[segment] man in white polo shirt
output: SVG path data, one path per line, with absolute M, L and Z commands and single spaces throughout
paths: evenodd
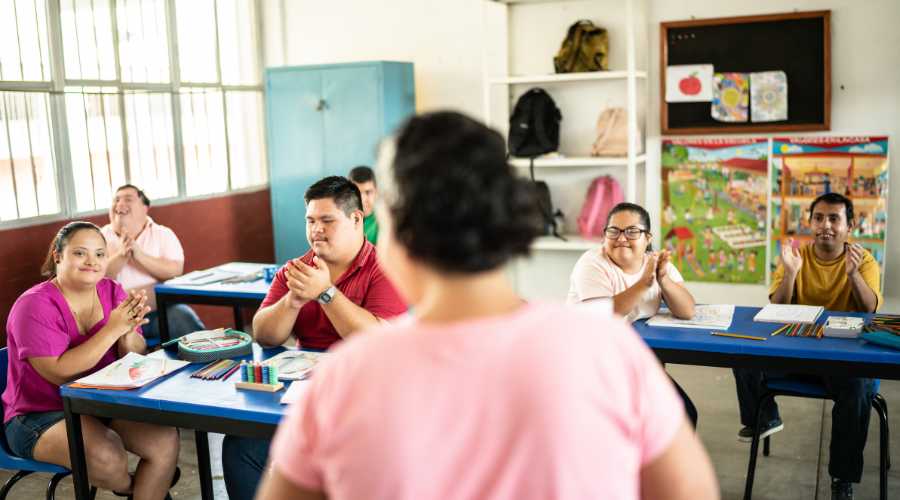
M 147 215 L 151 202 L 140 189 L 127 183 L 117 189 L 109 213 L 111 223 L 101 228 L 107 242 L 109 262 L 105 276 L 119 282 L 125 290 L 145 290 L 147 294 L 146 305 L 152 309 L 145 317 L 151 321 L 142 328 L 144 338 L 159 338 L 158 314 L 154 286 L 161 282 L 183 274 L 184 262 L 183 248 L 173 231 L 167 227 L 157 224 Z M 167 311 L 169 338 L 176 338 L 205 328 L 193 310 L 185 304 L 168 304 Z

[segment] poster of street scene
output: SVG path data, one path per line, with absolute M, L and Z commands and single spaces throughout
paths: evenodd
M 672 252 L 672 261 L 686 281 L 695 281 L 756 284 L 765 282 L 767 201 L 768 193 L 768 139 L 730 139 L 675 139 L 662 141 L 661 169 L 662 185 L 662 239 L 664 247 Z
M 818 196 L 828 193 L 842 194 L 853 201 L 856 225 L 851 234 L 851 242 L 859 244 L 874 256 L 880 267 L 882 288 L 884 281 L 884 247 L 887 215 L 888 149 L 887 137 L 798 137 L 773 139 L 772 178 L 772 259 L 770 271 L 773 276 L 779 264 L 782 243 L 792 237 L 796 247 L 814 242 L 809 225 L 810 205 Z

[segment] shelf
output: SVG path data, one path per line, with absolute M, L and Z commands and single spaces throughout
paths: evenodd
M 627 157 L 569 157 L 567 158 L 536 158 L 534 162 L 534 167 L 587 167 L 610 166 L 627 166 L 628 162 Z M 530 160 L 526 158 L 511 158 L 510 165 L 516 167 L 530 167 Z M 636 157 L 636 163 L 646 163 L 646 155 L 640 155 Z
M 594 241 L 588 240 L 579 235 L 564 234 L 563 236 L 569 241 L 564 241 L 554 236 L 541 236 L 535 239 L 531 246 L 532 250 L 553 250 L 578 251 L 582 252 L 593 249 L 602 244 L 602 241 Z
M 628 71 L 599 71 L 597 72 L 569 73 L 559 74 L 531 75 L 513 76 L 489 78 L 489 83 L 492 85 L 527 84 L 538 83 L 550 83 L 580 81 L 586 81 L 627 79 Z M 635 71 L 635 77 L 647 79 L 647 71 Z

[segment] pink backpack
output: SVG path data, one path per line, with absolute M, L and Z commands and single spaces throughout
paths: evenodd
M 606 220 L 609 213 L 614 207 L 623 201 L 622 191 L 616 180 L 607 175 L 594 180 L 589 189 L 578 220 L 579 233 L 586 239 L 603 239 Z

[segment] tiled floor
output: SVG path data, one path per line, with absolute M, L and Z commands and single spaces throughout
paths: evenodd
M 827 473 L 831 422 L 831 403 L 818 400 L 782 398 L 779 402 L 785 430 L 772 436 L 771 456 L 759 457 L 753 498 L 759 500 L 768 499 L 791 500 L 830 499 L 829 477 Z M 737 500 L 742 499 L 749 457 L 749 445 L 738 441 L 736 435 L 740 427 L 733 377 L 730 370 L 724 369 L 669 365 L 668 371 L 691 396 L 699 411 L 698 433 L 707 447 L 717 471 L 723 499 Z M 182 448 L 179 463 L 183 473 L 181 481 L 172 491 L 173 500 L 200 499 L 196 452 L 193 431 L 182 431 Z M 854 487 L 855 498 L 865 500 L 878 498 L 878 463 L 879 423 L 873 412 L 865 455 L 865 468 L 862 483 Z M 900 450 L 900 382 L 884 381 L 880 390 L 892 411 L 890 424 L 895 430 L 891 437 L 891 450 Z M 20 481 L 9 498 L 16 500 L 43 500 L 50 474 L 34 474 Z M 210 435 L 210 442 L 216 500 L 226 499 L 221 467 L 221 435 Z M 900 496 L 900 466 L 888 472 L 890 496 Z M 58 486 L 57 499 L 74 499 L 71 480 L 67 478 Z M 97 497 L 110 500 L 118 498 L 107 492 L 100 492 Z M 0 469 L 0 480 L 4 481 L 13 473 Z

